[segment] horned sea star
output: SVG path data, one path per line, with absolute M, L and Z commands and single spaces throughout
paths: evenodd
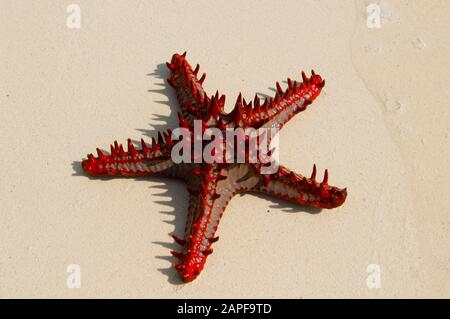
M 260 173 L 263 163 L 207 163 L 203 160 L 199 163 L 175 163 L 171 158 L 171 150 L 174 144 L 170 129 L 152 139 L 150 146 L 141 139 L 141 148 L 137 149 L 129 138 L 127 151 L 115 141 L 108 156 L 97 148 L 98 157 L 91 154 L 81 164 L 86 173 L 93 176 L 107 175 L 112 176 L 118 175 L 135 177 L 140 176 L 161 176 L 178 178 L 186 182 L 189 193 L 188 217 L 185 232 L 185 240 L 173 235 L 174 240 L 183 247 L 181 252 L 170 252 L 180 260 L 174 266 L 184 282 L 192 281 L 200 274 L 208 256 L 212 251 L 212 244 L 219 239 L 215 235 L 220 219 L 227 204 L 235 194 L 250 191 L 262 193 L 287 201 L 318 208 L 332 208 L 342 205 L 346 198 L 347 190 L 328 185 L 328 173 L 325 169 L 323 182 L 316 182 L 316 168 L 314 164 L 312 174 L 309 179 L 280 165 L 278 171 L 269 175 Z M 178 113 L 180 127 L 192 129 L 194 120 L 202 120 L 203 127 L 216 127 L 223 131 L 232 128 L 266 128 L 271 127 L 280 128 L 296 114 L 304 110 L 320 93 L 325 81 L 313 71 L 310 79 L 302 71 L 302 82 L 298 83 L 288 79 L 288 87 L 284 92 L 277 81 L 277 92 L 274 98 L 266 98 L 263 104 L 256 94 L 253 102 L 248 103 L 239 95 L 234 109 L 227 114 L 224 110 L 225 96 L 217 93 L 211 97 L 207 95 L 202 86 L 205 74 L 198 79 L 199 64 L 193 70 L 184 55 L 175 54 L 167 65 L 170 71 L 169 83 L 175 90 L 181 109 Z

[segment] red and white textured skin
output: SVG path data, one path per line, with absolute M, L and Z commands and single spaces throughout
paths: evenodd
M 141 146 L 137 149 L 129 139 L 127 151 L 115 141 L 108 155 L 97 149 L 97 156 L 89 154 L 87 160 L 82 161 L 82 167 L 89 176 L 163 176 L 181 179 L 188 185 L 189 199 L 188 215 L 184 239 L 174 236 L 174 240 L 183 248 L 178 252 L 170 252 L 180 260 L 174 267 L 184 282 L 189 282 L 195 279 L 203 269 L 207 258 L 212 252 L 212 244 L 219 239 L 215 235 L 219 222 L 228 203 L 235 194 L 243 192 L 259 192 L 294 203 L 317 208 L 334 208 L 343 204 L 347 195 L 347 190 L 328 185 L 328 171 L 325 170 L 323 182 L 317 182 L 315 165 L 309 179 L 282 166 L 274 174 L 261 174 L 262 163 L 184 163 L 176 164 L 171 159 L 171 150 L 174 144 L 171 138 L 171 131 L 167 130 L 154 139 L 148 144 L 141 140 Z M 182 111 L 178 113 L 180 127 L 188 128 L 192 132 L 193 120 L 202 120 L 203 127 L 215 127 L 224 130 L 228 128 L 247 128 L 275 127 L 279 129 L 296 114 L 306 109 L 320 93 L 325 83 L 320 76 L 312 72 L 310 79 L 302 71 L 302 82 L 298 83 L 288 79 L 288 87 L 284 92 L 277 81 L 277 92 L 274 98 L 266 98 L 263 103 L 256 95 L 253 101 L 248 104 L 239 93 L 234 109 L 229 113 L 224 112 L 225 96 L 217 93 L 209 98 L 202 86 L 206 74 L 197 79 L 199 65 L 193 70 L 187 61 L 185 54 L 173 54 L 171 62 L 166 64 L 170 71 L 169 83 L 175 90 Z

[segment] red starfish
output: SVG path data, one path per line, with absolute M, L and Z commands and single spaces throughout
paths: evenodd
M 212 251 L 212 244 L 219 239 L 215 235 L 220 219 L 227 204 L 235 194 L 250 191 L 264 193 L 287 201 L 318 208 L 332 208 L 342 205 L 346 198 L 347 190 L 328 185 L 328 173 L 325 169 L 323 182 L 316 182 L 316 169 L 315 164 L 310 179 L 281 166 L 274 174 L 261 174 L 261 168 L 266 164 L 259 161 L 255 163 L 207 163 L 202 160 L 198 163 L 175 163 L 171 157 L 171 151 L 174 145 L 170 131 L 160 133 L 149 146 L 143 141 L 140 149 L 136 149 L 129 139 L 127 152 L 116 142 L 112 145 L 110 154 L 106 155 L 97 148 L 98 156 L 90 155 L 81 164 L 87 174 L 95 176 L 107 175 L 138 176 L 161 176 L 178 178 L 185 181 L 190 195 L 185 239 L 173 236 L 174 240 L 182 246 L 182 251 L 171 253 L 181 261 L 174 265 L 184 282 L 194 281 L 203 268 L 207 257 Z M 277 82 L 277 92 L 274 98 L 268 98 L 261 104 L 260 100 L 255 94 L 254 105 L 245 102 L 240 94 L 233 110 L 228 114 L 224 112 L 225 96 L 217 94 L 209 98 L 202 86 L 206 74 L 197 79 L 199 65 L 193 70 L 184 55 L 175 54 L 167 65 L 170 70 L 169 84 L 174 87 L 182 112 L 178 112 L 180 127 L 192 130 L 194 120 L 202 120 L 203 128 L 217 127 L 222 131 L 232 128 L 280 128 L 294 115 L 304 110 L 320 93 L 325 81 L 313 71 L 310 79 L 302 72 L 302 83 L 297 83 L 288 79 L 288 88 L 284 91 Z

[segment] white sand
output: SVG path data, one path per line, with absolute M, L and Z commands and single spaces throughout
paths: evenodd
M 382 8 L 382 29 L 366 28 L 366 5 L 370 1 L 289 1 L 289 5 L 271 1 L 262 2 L 198 1 L 194 4 L 183 1 L 76 1 L 83 11 L 80 30 L 66 28 L 66 3 L 55 1 L 5 1 L 0 1 L 0 76 L 0 147 L 2 151 L 0 170 L 0 297 L 432 297 L 450 297 L 449 246 L 449 107 L 450 3 L 446 1 L 376 1 Z M 206 91 L 227 93 L 227 109 L 231 108 L 239 91 L 249 98 L 256 92 L 271 94 L 275 81 L 298 76 L 300 69 L 314 69 L 327 79 L 325 90 L 309 110 L 294 118 L 281 132 L 281 163 L 307 175 L 315 162 L 320 170 L 330 169 L 330 183 L 349 189 L 348 201 L 338 209 L 309 215 L 304 209 L 266 198 L 247 195 L 232 200 L 217 231 L 221 238 L 199 279 L 188 285 L 179 284 L 168 253 L 174 246 L 168 233 L 183 231 L 188 196 L 182 183 L 160 179 L 136 180 L 132 179 L 94 180 L 83 176 L 78 161 L 98 146 L 105 148 L 115 139 L 137 138 L 163 126 L 176 126 L 176 98 L 163 79 L 167 73 L 163 64 L 173 53 L 186 50 L 191 64 L 199 63 L 208 75 L 205 84 Z M 66 284 L 68 264 L 81 266 L 81 289 L 69 289 Z M 381 271 L 381 289 L 369 289 L 366 283 L 369 264 L 378 264 Z

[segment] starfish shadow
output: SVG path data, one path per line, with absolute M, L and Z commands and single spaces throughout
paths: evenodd
M 138 128 L 137 131 L 141 132 L 144 135 L 150 137 L 155 137 L 157 133 L 155 132 L 164 130 L 168 128 L 172 128 L 176 127 L 178 123 L 177 112 L 179 109 L 175 92 L 171 88 L 165 81 L 169 75 L 166 64 L 159 64 L 156 68 L 152 73 L 147 74 L 147 76 L 155 77 L 164 81 L 155 85 L 159 87 L 158 89 L 151 89 L 147 90 L 148 92 L 158 94 L 164 97 L 166 99 L 158 99 L 154 101 L 156 103 L 166 105 L 170 108 L 170 114 L 168 115 L 154 114 L 153 120 L 158 122 L 155 124 L 151 125 L 151 129 L 142 129 Z
M 156 195 L 161 198 L 154 203 L 163 204 L 169 208 L 159 213 L 165 215 L 169 218 L 163 221 L 166 223 L 172 225 L 174 229 L 172 234 L 176 234 L 180 237 L 183 237 L 184 230 L 187 217 L 185 213 L 188 209 L 188 195 L 184 183 L 174 180 L 169 180 L 161 178 L 156 179 L 160 184 L 150 186 L 149 188 L 154 190 L 158 189 L 162 191 Z M 179 260 L 169 254 L 156 256 L 155 258 L 167 261 L 169 264 L 167 268 L 158 268 L 158 270 L 167 277 L 169 283 L 176 285 L 184 284 L 175 270 L 171 265 Z M 152 244 L 159 245 L 169 250 L 179 250 L 180 246 L 172 240 L 168 241 L 153 241 Z
M 317 208 L 305 206 L 284 201 L 265 194 L 254 192 L 243 193 L 248 194 L 263 199 L 264 199 L 269 201 L 273 203 L 268 207 L 273 209 L 280 210 L 287 213 L 299 213 L 318 214 L 323 210 L 321 208 Z M 269 213 L 270 211 L 268 208 L 267 212 Z
M 81 176 L 88 177 L 88 176 L 84 171 L 82 167 L 81 161 L 73 161 L 72 164 L 72 168 L 74 171 L 75 172 L 71 175 L 74 176 Z

